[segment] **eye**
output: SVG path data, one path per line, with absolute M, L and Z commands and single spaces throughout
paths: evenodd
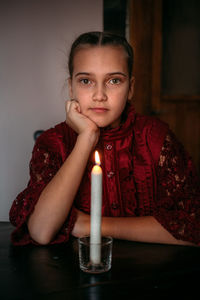
M 82 78 L 81 80 L 80 78 L 80 82 L 85 85 L 91 84 L 91 80 L 90 80 L 86 78 Z
M 114 85 L 121 83 L 121 80 L 118 78 L 113 78 L 109 80 L 110 83 Z

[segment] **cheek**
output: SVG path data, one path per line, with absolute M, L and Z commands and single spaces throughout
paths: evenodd
M 127 89 L 123 89 L 118 91 L 117 91 L 115 95 L 115 99 L 117 104 L 119 105 L 117 106 L 123 106 L 124 103 L 126 103 L 128 95 L 128 91 Z
M 86 98 L 88 94 L 88 90 L 80 87 L 81 86 L 75 85 L 74 84 L 73 91 L 74 95 L 75 95 L 81 99 L 82 98 Z
M 122 98 L 120 99 L 126 98 L 129 92 L 129 87 L 126 85 L 122 85 L 124 86 L 118 87 L 116 88 L 111 91 L 115 97 Z

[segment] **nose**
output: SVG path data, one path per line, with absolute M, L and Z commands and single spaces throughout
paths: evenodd
M 98 101 L 100 102 L 105 101 L 107 100 L 107 96 L 105 86 L 102 84 L 97 84 L 94 89 L 93 94 L 93 101 Z

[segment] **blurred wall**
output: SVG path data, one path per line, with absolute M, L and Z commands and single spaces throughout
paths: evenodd
M 67 72 L 66 67 L 69 48 L 75 37 L 84 31 L 103 30 L 103 0 L 72 0 L 41 1 L 33 0 L 25 1 L 19 0 L 17 1 L 1 1 L 0 8 L 0 221 L 8 221 L 8 215 L 10 207 L 17 194 L 27 186 L 29 171 L 28 167 L 34 142 L 33 133 L 39 129 L 46 129 L 65 119 L 64 103 L 68 97 L 66 85 Z

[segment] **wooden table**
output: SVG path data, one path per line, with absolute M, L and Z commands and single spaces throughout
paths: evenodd
M 93 299 L 97 300 L 116 299 L 147 299 L 152 296 L 157 299 L 180 299 L 184 296 L 190 299 L 198 299 L 200 287 L 200 248 L 196 247 L 178 246 L 138 243 L 118 240 L 114 240 L 112 269 L 109 272 L 99 275 L 86 274 L 79 269 L 77 245 L 77 240 L 72 238 L 68 244 L 49 246 L 35 246 L 13 247 L 10 243 L 10 234 L 13 228 L 9 223 L 2 223 L 0 225 L 0 299 L 4 300 L 11 299 L 15 300 L 46 299 Z M 178 297 L 174 295 L 178 293 Z

